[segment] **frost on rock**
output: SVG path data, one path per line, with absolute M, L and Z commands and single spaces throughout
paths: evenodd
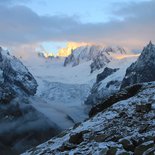
M 74 127 L 69 129 L 65 131 L 59 135 L 44 143 L 24 153 L 24 155 L 33 155 L 44 154 L 46 155 L 53 154 L 57 155 L 62 154 L 101 154 L 105 155 L 110 154 L 134 154 L 138 155 L 149 152 L 150 153 L 154 150 L 155 126 L 155 111 L 152 107 L 150 111 L 140 112 L 136 112 L 136 105 L 140 103 L 151 104 L 151 108 L 155 103 L 154 99 L 155 95 L 155 83 L 146 83 L 140 87 L 138 92 L 134 95 L 127 98 L 121 99 L 102 111 L 97 113 L 96 115 L 80 124 L 75 125 Z

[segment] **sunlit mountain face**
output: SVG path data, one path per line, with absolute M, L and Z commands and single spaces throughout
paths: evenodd
M 74 50 L 78 48 L 79 47 L 89 46 L 93 45 L 96 46 L 100 46 L 104 48 L 106 48 L 106 46 L 94 44 L 81 42 L 82 43 L 74 42 L 68 42 L 66 46 L 66 47 L 58 49 L 58 52 L 56 54 L 48 52 L 48 51 L 42 53 L 45 58 L 54 57 L 58 56 L 59 57 L 65 57 L 69 56 L 72 52 Z M 137 57 L 141 54 L 134 54 L 131 52 L 127 52 L 129 53 L 124 55 L 122 54 L 112 54 L 112 56 L 113 58 L 121 60 L 121 59 L 133 57 Z
M 43 56 L 46 58 L 52 57 L 52 56 L 56 57 L 57 56 L 61 57 L 65 57 L 69 56 L 72 52 L 74 50 L 79 47 L 86 46 L 90 46 L 91 44 L 90 43 L 78 42 L 68 42 L 66 46 L 66 47 L 58 49 L 58 52 L 57 50 L 56 54 L 46 51 L 47 52 L 43 52 Z
M 69 42 L 68 44 L 67 42 L 67 47 L 65 48 L 60 49 L 58 52 L 57 56 L 65 57 L 71 54 L 72 50 L 73 50 L 79 47 L 83 46 L 92 45 L 90 43 L 86 43 L 82 42 L 82 43 L 73 42 Z

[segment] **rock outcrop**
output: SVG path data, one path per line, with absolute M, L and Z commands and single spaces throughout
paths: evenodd
M 141 83 L 146 82 L 155 81 L 155 45 L 154 45 L 150 42 L 143 50 L 140 56 L 136 62 L 134 63 L 127 69 L 126 74 L 122 82 L 121 88 L 123 88 L 127 86 L 132 85 L 136 83 Z
M 88 105 L 95 105 L 95 104 L 100 102 L 106 98 L 119 90 L 121 82 L 116 80 L 114 82 L 112 78 L 109 82 L 108 80 L 107 83 L 105 86 L 101 86 L 102 84 L 102 80 L 103 82 L 106 78 L 119 70 L 118 68 L 113 69 L 111 68 L 106 67 L 101 73 L 97 75 L 96 81 L 93 86 L 91 90 L 89 95 L 85 101 L 85 104 Z
M 119 68 L 116 68 L 114 69 L 106 67 L 103 72 L 97 75 L 96 83 L 97 81 L 97 83 L 105 79 L 105 78 L 119 70 Z

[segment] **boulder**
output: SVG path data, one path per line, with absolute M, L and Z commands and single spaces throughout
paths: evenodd
M 151 111 L 152 107 L 152 104 L 150 103 L 140 103 L 136 105 L 136 112 L 145 113 Z
M 134 155 L 143 155 L 145 151 L 146 151 L 154 146 L 154 143 L 152 141 L 148 141 L 148 142 L 143 143 L 135 148 L 134 153 Z

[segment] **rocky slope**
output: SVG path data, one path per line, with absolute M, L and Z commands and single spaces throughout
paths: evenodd
M 155 45 L 154 45 L 150 42 L 143 50 L 140 56 L 136 62 L 134 63 L 127 69 L 126 74 L 123 80 L 121 87 L 123 88 L 130 85 L 137 83 L 147 82 L 151 81 L 155 81 Z
M 92 62 L 90 66 L 91 70 L 90 72 L 92 73 L 93 71 L 101 69 L 103 67 L 112 60 L 112 55 L 110 54 L 127 54 L 125 50 L 123 48 L 117 47 L 110 47 L 104 48 L 100 46 L 82 46 L 84 47 L 80 47 L 72 51 L 72 53 L 65 59 L 64 66 L 71 65 L 71 66 L 75 66 L 79 65 L 79 64 L 84 62 L 89 61 L 91 60 Z
M 51 137 L 57 134 L 59 130 L 56 125 L 52 123 L 41 113 L 31 106 L 29 98 L 36 93 L 37 87 L 37 83 L 33 76 L 23 64 L 15 57 L 10 55 L 9 52 L 4 50 L 0 47 L 0 127 L 1 125 L 0 132 L 0 154 L 3 155 L 17 154 L 38 144 L 47 140 Z
M 122 155 L 126 154 L 129 155 L 143 155 L 141 154 L 152 155 L 155 151 L 155 145 L 154 141 L 155 135 L 154 131 L 155 129 L 155 83 L 147 83 L 139 86 L 134 86 L 133 89 L 136 87 L 137 91 L 133 92 L 132 90 L 132 94 L 125 98 L 120 98 L 120 100 L 115 101 L 111 100 L 111 106 L 98 113 L 93 117 L 80 124 L 78 124 L 66 131 L 62 133 L 58 136 L 36 147 L 31 150 L 27 151 L 24 155 L 51 154 L 92 154 L 113 155 L 117 154 Z M 124 90 L 121 96 L 124 96 L 128 90 Z M 132 86 L 128 89 L 131 90 Z

